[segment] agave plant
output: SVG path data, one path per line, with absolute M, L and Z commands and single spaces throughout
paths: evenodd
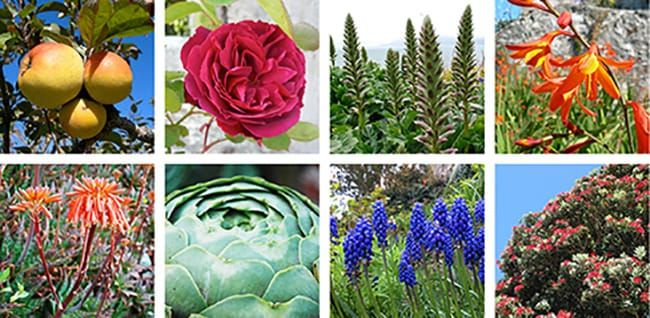
M 295 190 L 270 183 L 260 178 L 244 177 L 227 178 L 198 184 L 171 193 L 166 200 L 166 300 L 167 312 L 177 317 L 318 317 L 319 309 L 318 259 L 319 255 L 319 212 L 317 206 Z

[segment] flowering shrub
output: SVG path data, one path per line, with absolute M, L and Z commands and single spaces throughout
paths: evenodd
M 648 231 L 650 227 L 648 211 L 650 207 L 649 169 L 647 165 L 630 166 L 615 165 L 604 167 L 588 176 L 578 180 L 574 188 L 550 201 L 542 211 L 528 214 L 523 219 L 521 225 L 515 227 L 510 242 L 502 253 L 499 265 L 505 276 L 497 285 L 496 311 L 499 316 L 506 317 L 542 316 L 559 317 L 607 316 L 612 317 L 641 317 L 647 314 L 650 283 L 650 266 L 648 262 Z

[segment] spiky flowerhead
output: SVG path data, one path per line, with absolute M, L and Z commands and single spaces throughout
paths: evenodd
M 58 194 L 52 194 L 50 189 L 46 187 L 30 187 L 24 190 L 19 188 L 17 195 L 18 202 L 15 204 L 9 207 L 9 210 L 15 212 L 24 212 L 29 213 L 30 218 L 34 221 L 38 221 L 40 214 L 44 214 L 46 218 L 53 218 L 47 206 L 48 204 L 61 202 L 61 196 Z
M 405 250 L 401 257 L 398 269 L 398 277 L 400 282 L 405 284 L 406 286 L 411 287 L 415 286 L 417 283 L 415 272 L 413 267 L 410 263 L 408 259 L 409 258 Z
M 379 247 L 385 247 L 387 244 L 386 236 L 387 238 L 388 219 L 383 202 L 381 200 L 377 200 L 373 205 L 373 211 L 372 218 L 373 228 L 377 241 Z
M 336 59 L 337 53 L 336 55 L 336 50 L 332 36 L 329 36 L 329 48 L 330 62 L 332 67 L 336 66 Z
M 454 56 L 452 60 L 452 86 L 454 105 L 463 109 L 463 117 L 465 128 L 469 123 L 470 104 L 478 102 L 479 97 L 479 88 L 478 71 L 474 46 L 473 28 L 471 7 L 468 5 L 465 10 L 460 21 Z
M 484 224 L 485 218 L 485 208 L 484 199 L 479 199 L 481 200 L 478 200 L 475 206 L 474 213 L 474 218 L 476 223 L 479 224 Z
M 435 33 L 430 17 L 427 16 L 424 20 L 419 37 L 418 75 L 417 80 L 418 88 L 416 101 L 418 112 L 418 119 L 415 123 L 422 128 L 422 134 L 417 137 L 417 141 L 421 143 L 432 153 L 438 153 L 443 151 L 442 144 L 447 140 L 447 136 L 453 133 L 453 127 L 450 123 L 450 115 L 449 108 L 447 104 L 448 92 L 447 86 L 444 82 L 443 77 L 444 67 L 442 57 L 442 53 L 439 46 L 438 37 Z
M 415 30 L 411 19 L 408 19 L 406 24 L 405 39 L 405 52 L 403 62 L 404 77 L 407 84 L 407 89 L 410 101 L 414 102 L 418 87 L 417 80 L 418 64 L 418 45 Z
M 357 115 L 357 123 L 359 127 L 365 127 L 365 120 L 364 107 L 366 103 L 366 96 L 368 91 L 367 82 L 364 69 L 365 65 L 361 53 L 360 43 L 354 22 L 350 14 L 348 14 L 345 21 L 343 56 L 344 63 L 343 68 L 343 83 L 347 90 L 345 94 L 351 101 Z
M 469 214 L 468 208 L 463 198 L 457 198 L 452 205 L 450 219 L 449 231 L 451 235 L 455 242 L 460 243 L 465 243 L 469 241 L 473 236 L 473 223 L 471 218 Z
M 440 198 L 435 201 L 432 211 L 434 221 L 436 221 L 440 227 L 445 228 L 447 228 L 448 224 L 449 215 L 448 214 L 448 208 L 447 206 L 441 198 Z
M 130 200 L 122 196 L 125 190 L 120 187 L 116 182 L 110 181 L 104 178 L 92 178 L 82 177 L 82 180 L 77 180 L 71 191 L 65 194 L 70 198 L 69 208 L 68 221 L 75 223 L 79 222 L 85 227 L 89 227 L 92 225 L 98 225 L 102 227 L 115 228 L 123 234 L 127 231 L 129 224 L 125 216 L 125 208 Z
M 401 113 L 404 97 L 402 73 L 400 67 L 400 54 L 396 51 L 389 49 L 386 54 L 385 65 L 386 70 L 385 75 L 386 88 L 388 93 L 389 103 L 391 113 L 395 116 L 397 116 Z

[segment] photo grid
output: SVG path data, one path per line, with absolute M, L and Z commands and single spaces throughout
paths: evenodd
M 0 317 L 160 317 L 173 318 L 376 317 L 650 317 L 650 205 L 649 6 L 647 0 L 461 0 L 452 2 L 339 0 L 50 0 L 32 1 L 8 0 L 0 2 L 0 177 Z

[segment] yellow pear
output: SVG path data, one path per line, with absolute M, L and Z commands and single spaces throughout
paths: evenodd
M 81 57 L 71 46 L 52 42 L 47 42 L 38 45 L 31 49 L 22 60 L 19 68 L 18 85 L 22 93 L 29 101 L 38 106 L 51 109 L 57 108 L 77 96 L 83 86 L 83 73 L 84 65 Z
M 91 100 L 81 98 L 77 98 L 63 106 L 64 107 L 60 110 L 59 119 L 60 123 L 63 128 L 70 136 L 85 139 L 91 138 L 100 133 L 106 124 L 107 116 L 106 110 L 103 105 Z
M 103 104 L 114 104 L 124 99 L 131 93 L 133 77 L 131 69 L 127 62 L 118 55 L 111 52 L 99 52 L 90 56 L 87 61 L 84 68 L 84 85 L 86 90 L 93 99 Z

